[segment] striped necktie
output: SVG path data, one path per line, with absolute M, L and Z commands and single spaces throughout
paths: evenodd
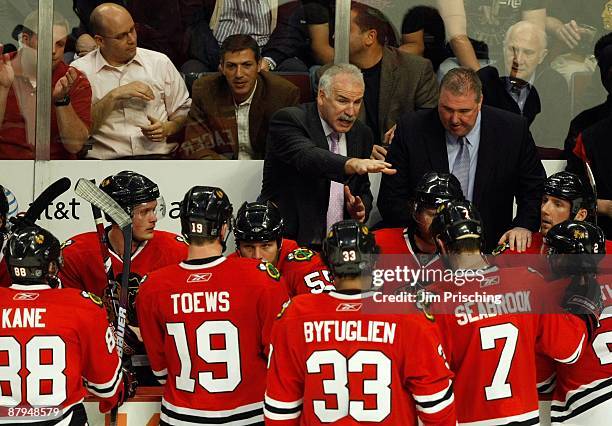
M 342 183 L 331 181 L 330 186 L 329 198 L 327 214 L 327 230 L 329 230 L 334 223 L 343 220 L 344 216 L 344 186 Z M 329 150 L 336 154 L 340 154 L 339 140 L 340 136 L 337 132 L 333 132 L 328 136 L 329 144 Z
M 460 147 L 456 157 L 454 163 L 452 170 L 452 174 L 455 175 L 461 184 L 462 190 L 467 200 L 468 196 L 469 182 L 470 160 L 470 157 L 466 139 L 463 137 L 461 137 L 456 140 Z

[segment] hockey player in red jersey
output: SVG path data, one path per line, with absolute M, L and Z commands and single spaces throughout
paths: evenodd
M 262 260 L 272 263 L 281 273 L 287 286 L 290 296 L 311 292 L 318 293 L 333 288 L 333 282 L 319 255 L 309 249 L 298 247 L 295 241 L 282 238 L 283 222 L 279 209 L 271 201 L 265 203 L 255 202 L 249 203 L 245 202 L 238 211 L 235 223 L 234 234 L 237 248 L 236 253 L 227 257 L 237 256 Z
M 277 271 L 273 265 L 253 259 L 227 258 L 222 255 L 227 237 L 231 231 L 232 207 L 226 194 L 220 188 L 196 186 L 184 196 L 180 212 L 182 233 L 189 244 L 189 256 L 182 263 L 157 270 L 145 278 L 138 294 L 136 304 L 142 334 L 153 371 L 161 382 L 165 383 L 161 409 L 160 425 L 208 424 L 249 425 L 263 423 L 263 401 L 270 330 L 275 317 L 288 297 Z
M 145 176 L 131 171 L 122 171 L 103 180 L 99 187 L 114 200 L 133 218 L 133 234 L 131 272 L 130 280 L 136 288 L 137 282 L 147 273 L 167 265 L 178 263 L 186 257 L 187 247 L 179 236 L 168 232 L 155 230 L 156 222 L 165 215 L 165 206 L 157 185 Z M 96 232 L 87 232 L 68 239 L 63 245 L 64 261 L 65 265 L 60 274 L 63 286 L 77 288 L 91 292 L 102 297 L 107 289 L 108 280 L 105 271 Z M 122 271 L 123 238 L 120 228 L 113 223 L 105 232 L 116 283 L 121 281 L 120 275 Z
M 461 184 L 454 175 L 447 173 L 430 172 L 423 175 L 415 190 L 415 197 L 409 208 L 412 212 L 410 225 L 405 228 L 388 228 L 375 231 L 376 242 L 384 255 L 408 255 L 413 267 L 440 265 L 436 245 L 429 228 L 439 206 L 451 200 L 463 200 L 464 196 L 461 189 Z
M 550 389 L 554 387 L 551 410 L 551 424 L 566 424 L 590 426 L 597 426 L 609 423 L 612 410 L 612 345 L 612 303 L 608 298 L 605 304 L 587 303 L 579 305 L 576 314 L 584 316 L 590 326 L 591 338 L 583 354 L 576 363 L 569 365 L 539 359 L 540 379 Z M 612 274 L 596 275 L 597 265 L 605 254 L 605 235 L 601 229 L 587 222 L 566 221 L 552 227 L 545 236 L 545 243 L 547 247 L 552 270 L 559 276 L 570 277 L 557 284 L 561 289 L 566 287 L 571 290 L 565 292 L 569 297 L 590 302 L 602 293 L 605 285 L 612 283 Z M 556 378 L 552 375 L 556 370 Z
M 523 267 L 500 269 L 487 263 L 481 251 L 483 231 L 478 213 L 472 204 L 466 201 L 449 203 L 441 208 L 432 225 L 432 231 L 450 269 L 465 276 L 467 270 L 482 278 L 461 284 L 457 281 L 433 284 L 430 288 L 448 300 L 446 307 L 448 314 L 436 315 L 442 333 L 445 352 L 449 355 L 451 368 L 456 375 L 455 385 L 457 417 L 460 424 L 496 425 L 515 424 L 538 424 L 538 409 L 537 380 L 535 364 L 536 352 L 544 353 L 560 362 L 568 364 L 576 362 L 582 352 L 587 339 L 585 324 L 580 317 L 561 311 L 541 315 L 545 308 L 540 308 L 547 290 L 547 283 L 538 273 Z M 482 299 L 485 293 L 495 293 L 495 300 Z M 574 309 L 569 301 L 564 307 L 568 312 Z M 465 297 L 461 299 L 449 299 L 449 295 Z
M 244 203 L 239 209 L 237 214 L 234 229 L 234 234 L 236 245 L 236 253 L 227 257 L 236 256 L 264 260 L 272 264 L 282 273 L 285 259 L 289 253 L 299 247 L 295 241 L 282 238 L 283 221 L 277 206 L 269 201 L 265 203 L 256 202 Z
M 353 219 L 334 224 L 324 242 L 322 255 L 335 277 L 336 289 L 321 295 L 308 294 L 295 297 L 280 315 L 274 327 L 265 401 L 266 425 L 320 425 L 325 424 L 352 425 L 376 423 L 384 425 L 417 424 L 417 418 L 425 425 L 456 425 L 452 377 L 443 358 L 436 325 L 420 313 L 411 315 L 369 314 L 362 308 L 374 296 L 371 290 L 372 271 L 378 250 L 373 237 L 366 227 Z
M 81 290 L 53 288 L 59 283 L 56 274 L 61 265 L 60 243 L 51 233 L 35 225 L 26 225 L 14 231 L 4 251 L 13 284 L 8 288 L 0 288 L 0 312 L 2 320 L 0 335 L 1 373 L 0 424 L 85 426 L 87 422 L 83 401 L 88 391 L 101 398 L 100 411 L 106 412 L 123 400 L 124 386 L 121 365 L 115 346 L 115 340 L 100 299 L 96 296 Z
M 502 237 L 500 244 L 494 251 L 494 255 L 519 253 L 530 254 L 541 254 L 543 238 L 551 227 L 566 220 L 573 220 L 594 222 L 596 212 L 596 200 L 592 188 L 577 175 L 566 171 L 562 171 L 549 176 L 545 182 L 541 205 L 541 220 L 540 231 L 532 234 L 531 241 L 526 248 L 518 247 L 511 249 L 509 243 Z M 509 259 L 499 266 L 504 266 L 513 260 Z
M 9 207 L 8 201 L 3 187 L 4 186 L 0 185 L 0 287 L 8 287 L 10 284 L 10 278 L 6 264 L 6 263 L 3 257 L 3 249 L 7 232 L 6 226 Z

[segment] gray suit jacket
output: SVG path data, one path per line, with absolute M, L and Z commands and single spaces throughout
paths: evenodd
M 404 52 L 392 47 L 385 47 L 383 54 L 379 98 L 378 116 L 380 129 L 380 135 L 375 135 L 375 143 L 381 143 L 384 138 L 384 133 L 400 120 L 399 119 L 403 114 L 421 109 L 437 107 L 438 95 L 438 84 L 430 61 L 422 57 Z M 360 111 L 359 118 L 362 122 L 366 122 L 366 111 L 363 107 Z

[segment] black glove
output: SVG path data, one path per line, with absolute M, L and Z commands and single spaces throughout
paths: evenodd
M 583 319 L 586 324 L 590 341 L 594 336 L 595 331 L 599 326 L 599 318 L 603 309 L 603 304 L 600 285 L 593 275 L 586 274 L 573 278 L 571 283 L 566 289 L 562 304 L 562 306 L 566 311 L 576 315 Z

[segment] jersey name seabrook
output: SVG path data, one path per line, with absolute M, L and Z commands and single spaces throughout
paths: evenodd
M 353 341 L 383 343 L 393 344 L 397 324 L 380 321 L 371 321 L 363 322 L 360 320 L 325 320 L 321 321 L 304 322 L 304 332 L 305 342 L 309 343 L 314 341 L 319 342 L 340 341 Z
M 230 308 L 230 303 L 229 292 L 225 291 L 218 292 L 191 292 L 175 294 L 170 294 L 173 304 L 173 310 L 174 314 L 183 313 L 187 314 L 192 313 L 215 312 L 227 312 Z

